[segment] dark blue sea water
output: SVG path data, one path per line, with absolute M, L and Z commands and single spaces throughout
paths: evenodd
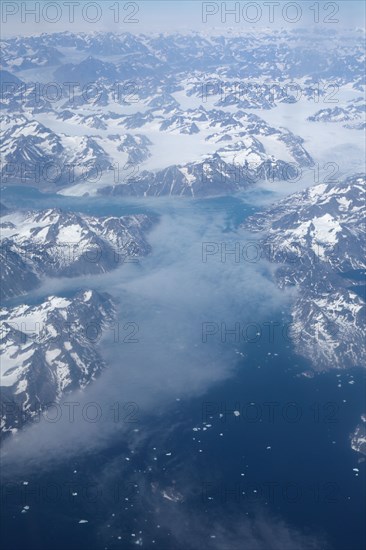
M 302 532 L 324 536 L 327 542 L 322 548 L 360 550 L 364 548 L 365 482 L 364 463 L 359 464 L 357 455 L 350 447 L 348 436 L 363 409 L 364 373 L 350 372 L 339 377 L 332 373 L 320 375 L 312 379 L 295 376 L 300 366 L 292 353 L 284 349 L 275 359 L 263 348 L 253 350 L 253 360 L 242 365 L 234 379 L 213 389 L 199 399 L 177 402 L 148 418 L 140 417 L 133 428 L 153 435 L 140 445 L 136 444 L 132 457 L 124 441 L 114 441 L 110 447 L 99 454 L 69 461 L 47 473 L 35 472 L 26 476 L 28 486 L 22 485 L 21 476 L 5 482 L 2 495 L 3 548 L 35 549 L 90 548 L 135 548 L 136 534 L 146 548 L 184 548 L 184 537 L 189 537 L 193 518 L 199 518 L 203 525 L 239 522 L 242 517 L 254 517 L 257 512 L 274 514 Z M 182 528 L 181 543 L 171 542 L 170 525 L 167 519 L 171 513 L 173 522 L 188 521 Z M 184 495 L 184 502 L 172 502 L 153 492 L 156 485 L 160 491 L 173 487 L 176 494 Z M 206 532 L 206 547 L 213 543 Z M 30 505 L 29 512 L 21 513 L 24 505 Z M 87 519 L 89 523 L 79 524 L 79 519 Z M 130 456 L 127 472 L 125 456 Z M 240 410 L 240 416 L 235 416 L 232 410 Z M 357 477 L 352 468 L 360 468 Z M 205 423 L 212 426 L 204 431 Z

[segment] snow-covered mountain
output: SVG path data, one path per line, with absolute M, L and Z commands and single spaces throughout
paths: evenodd
M 192 34 L 141 35 L 102 33 L 85 34 L 57 33 L 2 41 L 3 52 L 2 89 L 0 104 L 2 114 L 1 177 L 5 184 L 29 183 L 38 188 L 74 195 L 109 193 L 134 196 L 175 194 L 187 196 L 228 194 L 247 185 L 247 180 L 219 183 L 218 179 L 193 180 L 191 175 L 199 165 L 219 155 L 232 171 L 251 165 L 250 181 L 268 180 L 268 162 L 274 169 L 270 176 L 277 180 L 293 178 L 295 173 L 314 166 L 315 160 L 309 151 L 306 139 L 285 126 L 285 120 L 267 118 L 266 113 L 287 106 L 294 108 L 300 100 L 312 108 L 305 118 L 316 123 L 332 120 L 345 123 L 348 129 L 363 129 L 364 101 L 360 95 L 365 83 L 364 70 L 363 34 L 355 32 L 352 36 L 347 31 L 318 33 L 297 29 L 222 36 Z M 354 97 L 345 105 L 337 102 L 341 90 Z M 170 186 L 166 185 L 165 171 L 178 175 Z M 181 170 L 190 174 L 187 180 L 180 177 Z M 38 82 L 32 81 L 36 66 Z
M 279 266 L 276 270 L 276 278 L 280 287 L 297 286 L 298 295 L 292 309 L 294 346 L 299 353 L 310 358 L 315 369 L 363 366 L 366 358 L 366 346 L 364 337 L 366 325 L 365 288 L 366 248 L 366 231 L 365 176 L 356 175 L 339 184 L 321 184 L 290 196 L 264 212 L 249 219 L 244 226 L 252 231 L 260 232 L 260 241 L 265 257 Z
M 38 285 L 42 277 L 70 277 L 109 271 L 128 261 L 135 261 L 149 252 L 150 248 L 146 241 L 145 234 L 153 222 L 145 215 L 99 218 L 78 213 L 63 211 L 59 209 L 48 210 L 6 213 L 1 219 L 1 236 L 2 274 L 1 297 L 6 298 L 25 293 Z
M 104 364 L 97 347 L 98 339 L 114 318 L 114 305 L 110 296 L 89 290 L 83 290 L 70 297 L 52 296 L 44 299 L 42 303 L 35 305 L 20 304 L 15 307 L 4 307 L 0 312 L 1 332 L 1 368 L 0 385 L 2 417 L 1 429 L 7 433 L 21 427 L 25 423 L 34 418 L 51 403 L 56 402 L 68 391 L 84 387 L 98 375 Z M 21 211 L 8 209 L 2 205 L 1 227 L 1 300 L 25 294 L 40 285 L 44 277 L 72 277 L 109 271 L 129 261 L 136 261 L 151 251 L 145 236 L 153 221 L 145 215 L 98 217 L 56 209 L 33 211 Z
M 241 77 L 246 74 L 249 78 L 266 75 L 273 78 L 310 77 L 329 79 L 333 75 L 340 81 L 354 83 L 363 73 L 363 35 L 359 32 L 346 32 L 337 36 L 333 29 L 322 29 L 321 33 L 309 29 L 297 28 L 269 33 L 265 31 L 256 33 L 233 33 L 227 36 L 205 35 L 201 33 L 136 35 L 128 33 L 117 34 L 102 32 L 90 34 L 66 32 L 3 40 L 3 65 L 5 69 L 16 71 L 31 67 L 53 66 L 57 68 L 63 62 L 62 77 L 70 82 L 77 77 L 94 79 L 96 74 L 113 79 L 116 71 L 123 74 L 123 70 L 135 71 L 141 75 L 141 64 L 145 74 L 156 72 L 159 76 L 168 70 L 180 68 L 181 73 L 217 69 L 228 77 Z M 71 48 L 86 55 L 81 61 L 69 63 Z M 118 61 L 111 66 L 96 57 L 107 58 L 118 55 Z M 68 55 L 67 59 L 62 54 L 66 47 Z
M 313 115 L 309 117 L 309 120 L 313 122 L 347 122 L 343 127 L 361 129 L 365 122 L 366 107 L 364 97 L 357 98 L 359 99 L 351 101 L 344 107 L 337 106 L 332 108 L 322 109 Z
M 69 136 L 57 134 L 37 121 L 28 119 L 14 124 L 4 131 L 0 148 L 2 159 L 1 179 L 3 183 L 8 184 L 14 183 L 29 184 L 36 186 L 49 188 L 68 185 L 96 177 L 98 171 L 107 171 L 111 169 L 112 162 L 107 154 L 91 136 Z
M 189 111 L 164 118 L 159 110 L 151 110 L 143 115 L 139 113 L 118 120 L 110 119 L 105 115 L 80 115 L 68 110 L 58 113 L 57 118 L 67 122 L 70 126 L 81 122 L 85 127 L 102 129 L 105 135 L 82 136 L 57 133 L 38 122 L 29 120 L 20 114 L 13 124 L 9 115 L 3 115 L 4 131 L 0 151 L 2 155 L 1 181 L 6 184 L 28 184 L 48 190 L 64 188 L 66 193 L 79 183 L 83 184 L 83 195 L 92 192 L 96 181 L 98 192 L 107 193 L 112 181 L 114 187 L 120 187 L 116 194 L 141 196 L 147 193 L 142 180 L 148 180 L 148 187 L 154 186 L 154 195 L 175 194 L 198 194 L 188 180 L 182 183 L 183 191 L 179 182 L 172 181 L 171 188 L 167 189 L 165 183 L 165 170 L 179 172 L 180 165 L 169 165 L 165 168 L 153 171 L 139 169 L 150 157 L 151 138 L 141 133 L 147 123 L 157 133 L 178 133 L 188 135 L 203 134 L 200 139 L 211 154 L 201 155 L 201 159 L 182 165 L 186 172 L 196 171 L 196 186 L 204 185 L 206 195 L 224 194 L 238 189 L 242 185 L 228 186 L 217 179 L 199 176 L 195 166 L 214 162 L 218 154 L 222 159 L 222 163 L 231 164 L 230 171 L 237 173 L 248 168 L 248 179 L 256 181 L 270 177 L 277 179 L 289 179 L 297 171 L 315 164 L 303 145 L 303 140 L 289 131 L 270 127 L 260 117 L 240 111 L 230 114 L 217 109 L 206 112 L 204 108 L 194 112 Z M 283 158 L 277 158 L 268 151 L 272 149 L 283 150 Z M 269 176 L 264 168 L 270 162 L 274 169 Z M 121 132 L 121 124 L 130 132 L 138 130 L 136 134 Z M 222 141 L 231 141 L 223 148 Z M 235 175 L 236 184 L 240 183 Z M 265 137 L 267 144 L 262 144 Z M 129 191 L 132 184 L 133 192 Z
M 100 373 L 104 366 L 97 344 L 100 337 L 114 319 L 114 306 L 110 296 L 93 291 L 82 291 L 71 297 L 50 296 L 41 303 L 33 306 L 22 305 L 11 308 L 1 308 L 0 313 L 1 329 L 0 333 L 1 345 L 0 363 L 1 367 L 0 386 L 1 432 L 15 431 L 27 422 L 38 417 L 45 410 L 68 392 L 86 386 Z

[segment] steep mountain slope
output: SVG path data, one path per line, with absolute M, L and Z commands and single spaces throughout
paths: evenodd
M 279 265 L 275 275 L 280 287 L 295 285 L 298 290 L 298 297 L 293 306 L 292 312 L 294 323 L 294 344 L 299 353 L 310 358 L 315 369 L 350 366 L 363 366 L 366 358 L 366 346 L 364 338 L 366 325 L 365 288 L 366 253 L 365 200 L 365 176 L 356 175 L 341 183 L 330 185 L 321 184 L 292 195 L 266 211 L 249 219 L 243 226 L 252 231 L 261 232 L 260 241 L 266 258 Z
M 14 431 L 30 420 L 35 418 L 69 391 L 87 386 L 100 372 L 104 365 L 97 348 L 98 339 L 112 321 L 114 314 L 113 302 L 107 294 L 101 294 L 95 291 L 82 291 L 70 298 L 51 296 L 39 305 L 31 306 L 22 305 L 14 308 L 4 308 L 0 310 L 1 330 L 1 348 L 0 405 L 2 413 L 1 430 L 5 432 Z
M 3 259 L 1 298 L 7 298 L 24 293 L 37 286 L 42 277 L 70 277 L 109 271 L 128 261 L 135 261 L 149 252 L 150 248 L 146 241 L 144 234 L 152 225 L 152 221 L 144 215 L 99 218 L 77 213 L 63 211 L 59 209 L 48 209 L 50 210 L 12 213 L 1 218 L 1 252 Z

